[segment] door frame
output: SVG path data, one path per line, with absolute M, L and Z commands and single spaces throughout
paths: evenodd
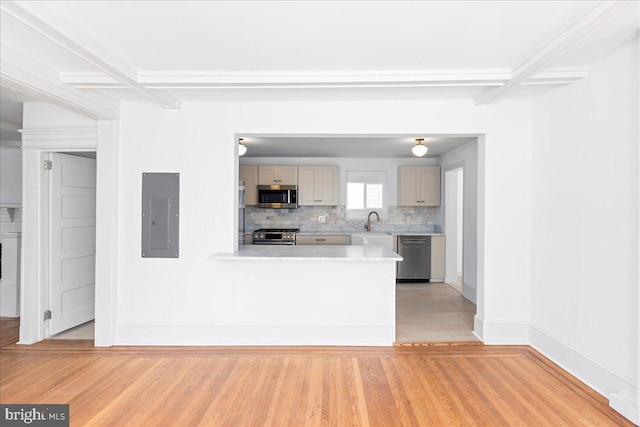
M 447 173 L 460 169 L 463 171 L 462 192 L 462 203 L 458 208 L 462 210 L 462 230 L 457 230 L 456 233 L 457 238 L 457 232 L 462 232 L 462 287 L 464 288 L 465 265 L 466 259 L 465 255 L 466 235 L 465 230 L 465 215 L 466 217 L 465 205 L 466 201 L 464 196 L 466 187 L 464 179 L 466 169 L 465 160 L 447 166 L 444 170 L 443 177 L 445 194 L 444 197 L 444 209 L 443 220 L 444 228 L 443 232 L 449 235 L 449 231 L 447 221 L 447 202 L 446 204 L 447 196 L 447 178 L 446 180 Z M 457 262 L 457 254 L 456 256 L 456 264 Z M 456 229 L 457 229 L 457 221 L 456 223 Z M 457 194 L 457 188 L 456 190 L 456 196 Z
M 105 209 L 98 209 L 96 215 L 96 276 L 95 287 L 96 309 L 95 346 L 110 346 L 114 342 L 116 326 L 117 279 L 118 209 L 118 123 L 111 121 L 99 121 L 97 127 L 50 129 L 22 129 L 23 169 L 23 211 L 20 301 L 20 335 L 19 344 L 31 344 L 41 341 L 45 338 L 44 310 L 47 305 L 47 279 L 48 216 L 46 200 L 44 163 L 45 153 L 64 151 L 68 152 L 93 151 L 97 152 L 97 175 L 96 204 Z

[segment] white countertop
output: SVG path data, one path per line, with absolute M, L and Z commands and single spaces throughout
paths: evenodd
M 217 260 L 240 260 L 244 259 L 259 260 L 288 260 L 297 261 L 320 260 L 351 261 L 402 261 L 402 257 L 392 250 L 379 246 L 322 245 L 246 245 L 239 248 L 238 252 L 232 253 L 217 253 L 211 256 L 210 259 Z

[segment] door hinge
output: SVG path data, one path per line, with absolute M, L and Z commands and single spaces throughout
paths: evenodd
M 52 312 L 49 310 L 48 310 L 44 312 L 44 320 L 50 320 L 52 317 Z
M 48 160 L 44 160 L 44 169 L 47 170 L 51 170 L 52 168 L 52 161 Z

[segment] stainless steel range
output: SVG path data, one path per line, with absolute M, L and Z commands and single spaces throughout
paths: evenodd
M 274 229 L 262 228 L 264 229 L 259 229 L 253 232 L 253 245 L 295 245 L 296 233 L 300 231 L 300 229 L 294 228 L 290 228 L 286 229 L 282 228 Z

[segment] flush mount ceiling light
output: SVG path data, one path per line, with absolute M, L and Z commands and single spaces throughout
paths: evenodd
M 427 154 L 428 149 L 429 148 L 422 144 L 422 141 L 424 141 L 424 138 L 416 138 L 417 143 L 412 149 L 413 154 L 418 157 L 422 157 Z
M 239 156 L 243 156 L 247 151 L 247 147 L 243 145 L 242 140 L 243 142 L 243 138 L 239 138 L 239 143 L 238 152 Z

